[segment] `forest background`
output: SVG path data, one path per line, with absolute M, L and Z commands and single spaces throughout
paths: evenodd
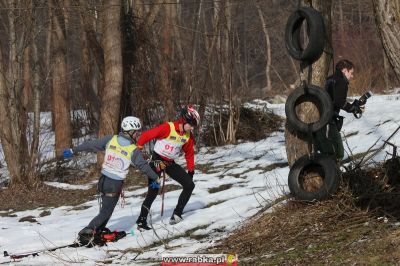
M 285 25 L 290 14 L 300 5 L 311 5 L 323 10 L 327 25 L 327 48 L 323 53 L 331 74 L 335 62 L 343 58 L 351 59 L 356 65 L 355 80 L 351 83 L 350 94 L 359 95 L 368 90 L 381 93 L 399 85 L 398 68 L 382 43 L 377 16 L 379 7 L 394 7 L 394 21 L 399 23 L 399 1 L 381 1 L 357 0 L 315 1 L 273 0 L 269 1 L 241 0 L 127 0 L 66 0 L 62 1 L 20 0 L 0 1 L 0 114 L 0 138 L 12 186 L 37 184 L 40 180 L 38 174 L 43 161 L 40 150 L 40 112 L 51 112 L 55 137 L 55 158 L 60 158 L 63 148 L 73 146 L 72 140 L 82 135 L 82 121 L 88 132 L 101 136 L 118 132 L 119 121 L 126 115 L 134 115 L 141 118 L 146 128 L 173 118 L 180 105 L 191 103 L 197 106 L 203 118 L 206 112 L 214 114 L 207 123 L 212 126 L 212 137 L 218 145 L 238 142 L 236 133 L 240 123 L 240 110 L 245 102 L 254 99 L 270 99 L 288 95 L 297 85 L 302 73 L 298 62 L 292 59 L 286 51 L 284 39 Z M 319 73 L 319 79 L 325 80 L 327 73 Z M 222 123 L 223 114 L 226 115 L 226 123 Z

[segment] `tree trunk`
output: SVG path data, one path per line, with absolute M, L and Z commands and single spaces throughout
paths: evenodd
M 63 149 L 72 146 L 72 129 L 70 112 L 69 91 L 66 60 L 66 50 L 65 43 L 66 45 L 65 28 L 61 26 L 64 25 L 63 21 L 63 14 L 55 7 L 52 12 L 52 21 L 53 29 L 52 33 L 53 55 L 52 77 L 53 93 L 52 95 L 54 120 L 53 122 L 55 129 L 55 152 L 57 158 L 61 158 Z
M 32 141 L 30 151 L 30 163 L 29 178 L 32 184 L 37 181 L 36 169 L 35 167 L 39 157 L 39 147 L 40 125 L 40 112 L 41 90 L 39 86 L 39 67 L 38 54 L 36 42 L 36 39 L 32 39 L 32 54 L 33 82 L 32 86 L 33 102 L 33 126 Z
M 144 18 L 144 10 L 143 5 L 144 7 L 142 0 L 135 0 L 135 2 L 134 0 L 132 4 L 134 11 L 135 15 L 141 20 L 145 19 Z
M 0 80 L 0 139 L 4 152 L 5 159 L 11 179 L 11 185 L 23 184 L 27 166 L 26 156 L 28 152 L 26 134 L 26 111 L 23 107 L 23 68 L 24 62 L 23 58 L 26 41 L 26 21 L 23 17 L 17 31 L 16 23 L 17 15 L 19 8 L 27 8 L 22 5 L 18 5 L 16 1 L 10 0 L 5 3 L 8 14 L 8 31 L 9 35 L 8 43 L 4 45 L 0 45 Z M 4 61 L 2 47 L 9 47 L 9 59 Z
M 95 31 L 89 19 L 88 8 L 89 8 L 86 1 L 81 0 L 80 3 L 81 7 L 80 18 L 80 23 L 82 27 L 81 34 L 82 60 L 83 77 L 81 82 L 81 86 L 84 91 L 84 95 L 86 102 L 86 107 L 89 117 L 91 130 L 98 129 L 98 126 L 100 118 L 100 102 L 98 84 L 101 82 L 95 82 L 101 77 L 97 77 L 96 73 L 98 68 L 102 73 L 104 70 L 104 60 L 103 51 L 97 40 Z M 94 64 L 90 62 L 96 62 Z
M 34 2 L 31 2 L 31 18 L 32 24 L 30 49 L 32 54 L 32 60 L 30 65 L 31 71 L 31 76 L 32 106 L 33 116 L 32 137 L 30 149 L 29 156 L 28 176 L 30 184 L 34 184 L 38 182 L 38 178 L 36 165 L 38 161 L 39 155 L 39 148 L 40 126 L 40 113 L 41 91 L 39 83 L 40 81 L 40 68 L 38 52 L 37 45 L 36 46 L 37 38 L 38 19 L 37 10 L 35 7 Z
M 205 46 L 207 68 L 204 72 L 204 87 L 209 89 L 209 91 L 206 91 L 200 94 L 200 116 L 204 118 L 205 108 L 208 99 L 215 99 L 215 95 L 220 92 L 222 93 L 222 91 L 217 83 L 220 82 L 220 78 L 215 78 L 214 76 L 217 71 L 213 71 L 220 66 L 216 63 L 219 59 L 218 52 L 219 48 L 221 27 L 219 26 L 220 22 L 221 13 L 220 6 L 221 2 L 215 1 L 213 3 L 213 10 L 212 23 L 210 23 L 212 28 L 208 31 L 207 26 L 206 16 L 203 16 L 203 22 L 205 31 L 210 32 L 212 37 L 210 38 L 204 35 L 204 39 L 203 39 Z M 218 145 L 220 139 L 225 140 L 224 134 L 220 123 L 215 123 L 214 115 L 212 118 L 212 124 L 214 139 L 216 144 Z M 222 133 L 219 135 L 217 134 L 217 130 Z
M 262 29 L 264 34 L 266 51 L 266 64 L 265 71 L 267 83 L 265 92 L 264 93 L 263 97 L 265 97 L 267 92 L 271 92 L 272 88 L 270 73 L 271 65 L 271 47 L 269 34 L 264 15 L 259 4 L 256 5 L 258 12 L 258 13 L 261 23 Z
M 123 79 L 122 51 L 121 30 L 121 2 L 117 0 L 108 0 L 104 2 L 103 11 L 103 30 L 104 70 L 104 88 L 102 93 L 100 122 L 99 135 L 101 137 L 105 135 L 114 134 L 118 132 L 118 124 L 120 112 L 120 107 Z M 102 156 L 98 156 L 98 163 L 102 162 Z
M 236 134 L 238 114 L 239 109 L 238 104 L 239 100 L 234 90 L 232 82 L 233 60 L 232 55 L 234 51 L 233 47 L 231 47 L 233 44 L 233 37 L 231 41 L 231 36 L 233 36 L 232 29 L 232 13 L 230 4 L 229 0 L 223 2 L 224 17 L 225 19 L 224 30 L 224 34 L 222 50 L 221 70 L 223 81 L 223 86 L 224 90 L 228 95 L 228 118 L 226 132 L 226 143 L 236 143 Z
M 147 26 L 145 27 L 150 27 L 154 22 L 158 14 L 161 7 L 162 7 L 165 0 L 156 0 L 154 4 L 149 6 L 151 6 L 151 8 L 149 12 L 146 17 L 144 24 Z M 165 5 L 168 6 L 169 4 Z
M 177 53 L 179 60 L 180 65 L 174 67 L 174 81 L 175 81 L 172 85 L 172 90 L 179 94 L 173 97 L 180 102 L 182 97 L 180 97 L 181 91 L 187 88 L 188 81 L 187 81 L 189 74 L 188 68 L 188 64 L 185 56 L 179 26 L 181 22 L 178 10 L 179 4 L 179 0 L 176 0 L 177 5 L 171 5 L 171 17 L 173 28 L 173 40 L 176 47 Z
M 339 33 L 340 43 L 341 45 L 340 47 L 342 50 L 344 46 L 345 48 L 344 40 L 345 36 L 344 21 L 343 8 L 343 4 L 342 0 L 340 0 L 338 1 L 339 17 Z
M 393 68 L 397 78 L 400 81 L 400 18 L 400 4 L 398 0 L 373 0 L 374 11 L 375 13 L 375 18 L 379 31 L 382 43 L 388 59 L 390 63 Z
M 362 15 L 362 5 L 361 0 L 357 0 L 358 8 L 358 22 L 359 34 L 361 37 L 363 32 Z
M 21 141 L 22 145 L 28 149 L 27 133 L 28 125 L 28 113 L 30 108 L 31 96 L 32 92 L 31 81 L 32 77 L 31 66 L 31 59 L 30 61 L 31 54 L 31 50 L 29 45 L 23 49 L 23 75 L 22 79 L 23 79 L 21 99 L 21 105 L 22 109 L 20 113 L 21 121 Z M 26 163 L 27 169 L 29 173 L 29 168 L 29 163 Z M 31 36 L 27 36 L 31 41 Z M 26 35 L 30 35 L 29 31 Z
M 191 64 L 190 68 L 189 81 L 189 95 L 192 95 L 195 82 L 194 80 L 195 74 L 195 68 L 197 60 L 197 54 L 196 52 L 198 48 L 197 49 L 198 35 L 198 30 L 200 22 L 203 5 L 203 0 L 200 0 L 197 14 L 195 17 L 195 28 L 193 33 L 192 46 Z
M 391 85 L 390 87 L 389 73 L 390 69 L 389 67 L 389 63 L 384 49 L 383 48 L 382 52 L 384 67 L 384 76 L 385 90 L 386 90 L 390 89 Z
M 332 49 L 331 22 L 331 12 L 332 0 L 313 0 L 312 5 L 315 9 L 322 13 L 324 19 L 326 34 L 326 43 L 324 52 L 318 60 L 312 66 L 311 84 L 316 85 L 324 89 L 324 83 L 329 71 L 329 67 L 331 60 Z M 291 130 L 290 130 L 286 124 L 285 134 L 286 151 L 289 165 L 291 166 L 300 156 L 313 152 L 309 150 L 307 136 Z M 311 121 L 315 121 L 319 119 L 319 114 L 317 109 L 314 104 L 309 103 L 305 103 L 298 106 L 298 114 L 300 119 L 307 122 Z M 308 76 L 308 71 L 304 71 L 302 80 L 303 78 Z
M 31 99 L 31 83 L 30 85 L 31 79 L 31 69 L 30 58 L 31 50 L 29 46 L 24 49 L 23 62 L 23 73 L 24 71 L 23 78 L 24 79 L 23 86 L 22 105 L 24 110 L 28 111 L 29 107 L 29 103 Z
M 4 75 L 0 75 L 0 111 L 3 115 L 0 115 L 0 124 L 2 125 L 0 128 L 0 138 L 2 146 L 4 152 L 5 160 L 7 164 L 7 168 L 10 174 L 11 180 L 11 185 L 15 184 L 19 184 L 23 183 L 22 174 L 23 174 L 19 166 L 20 159 L 18 152 L 16 154 L 14 149 L 18 148 L 15 144 L 15 139 L 12 133 L 12 128 L 15 124 L 11 116 L 10 108 L 14 108 L 10 101 L 15 100 L 15 99 L 10 98 L 10 94 L 6 79 Z M 1 73 L 5 73 L 5 70 L 1 47 L 0 45 L 0 69 Z
M 173 98 L 172 91 L 170 83 L 170 77 L 169 72 L 170 74 L 169 64 L 171 56 L 171 30 L 170 26 L 171 22 L 171 9 L 170 5 L 165 5 L 165 22 L 163 26 L 162 33 L 162 44 L 163 50 L 161 58 L 161 75 L 162 93 L 164 104 L 164 121 L 168 121 L 173 117 L 174 113 L 174 107 L 172 99 Z
M 96 36 L 96 30 L 94 25 L 95 23 L 93 20 L 94 14 L 86 14 L 90 8 L 86 0 L 80 0 L 81 10 L 80 14 L 81 18 L 81 22 L 83 25 L 83 30 L 85 31 L 87 40 L 89 47 L 88 47 L 93 56 L 97 66 L 100 72 L 100 78 L 103 79 L 104 73 L 104 52 Z

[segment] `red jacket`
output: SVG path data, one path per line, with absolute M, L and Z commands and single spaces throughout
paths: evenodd
M 148 142 L 154 139 L 163 139 L 169 136 L 170 132 L 170 125 L 166 122 L 158 126 L 143 132 L 139 138 L 136 144 L 140 149 Z M 194 139 L 193 134 L 190 134 L 190 138 L 182 147 L 183 152 L 185 153 L 185 157 L 188 171 L 194 171 Z M 181 119 L 173 122 L 176 132 L 180 135 L 184 135 L 185 132 L 180 131 L 179 126 L 182 122 Z

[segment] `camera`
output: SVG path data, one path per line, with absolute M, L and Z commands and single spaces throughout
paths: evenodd
M 365 93 L 358 99 L 359 105 L 360 106 L 365 105 L 367 101 L 367 99 L 368 99 L 373 95 L 371 91 L 369 91 Z
M 369 91 L 365 93 L 358 99 L 354 100 L 355 101 L 351 104 L 355 107 L 356 111 L 353 113 L 356 118 L 361 118 L 362 114 L 362 112 L 360 106 L 364 106 L 367 102 L 367 98 L 368 99 L 374 94 L 370 91 Z

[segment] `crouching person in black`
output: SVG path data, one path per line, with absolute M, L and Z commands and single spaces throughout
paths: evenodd
M 360 106 L 354 102 L 350 104 L 347 100 L 347 97 L 349 82 L 353 77 L 354 71 L 354 67 L 353 63 L 345 59 L 338 62 L 335 67 L 335 73 L 327 78 L 325 85 L 325 87 L 333 102 L 334 110 L 334 114 L 332 119 L 326 126 L 316 133 L 316 146 L 319 151 L 324 154 L 330 155 L 339 161 L 344 157 L 344 149 L 342 139 L 340 133 L 343 123 L 343 118 L 345 117 L 338 115 L 341 109 L 349 113 L 359 115 L 364 112 L 364 106 Z
M 65 149 L 63 153 L 65 159 L 72 157 L 74 153 L 78 152 L 87 151 L 92 152 L 105 151 L 104 161 L 102 165 L 101 176 L 98 182 L 98 190 L 101 196 L 101 202 L 99 214 L 91 220 L 89 224 L 78 233 L 78 240 L 81 245 L 90 246 L 104 244 L 102 236 L 111 232 L 106 227 L 109 220 L 119 199 L 123 186 L 123 182 L 127 175 L 131 164 L 135 166 L 152 180 L 159 183 L 159 178 L 142 156 L 140 149 L 137 149 L 136 140 L 140 134 L 141 126 L 140 120 L 132 116 L 124 118 L 121 124 L 121 132 L 117 135 L 109 135 L 97 140 L 87 141 L 72 149 Z M 117 235 L 117 239 L 124 236 Z M 122 235 L 126 232 L 120 232 Z

